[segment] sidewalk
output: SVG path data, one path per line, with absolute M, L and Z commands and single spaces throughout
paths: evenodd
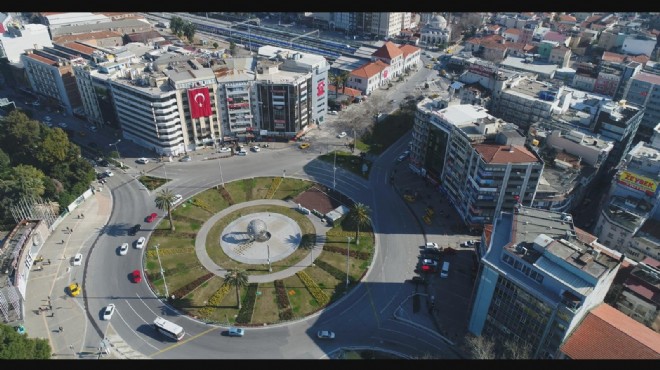
M 75 282 L 82 283 L 89 252 L 96 240 L 101 229 L 106 225 L 112 210 L 112 201 L 110 191 L 104 187 L 80 205 L 77 209 L 66 216 L 45 242 L 40 254 L 44 258 L 39 270 L 34 270 L 30 273 L 27 285 L 28 298 L 25 302 L 25 329 L 30 337 L 48 339 L 54 359 L 98 358 L 101 339 L 97 345 L 89 346 L 85 344 L 86 334 L 96 330 L 88 320 L 85 308 L 85 286 L 82 286 L 82 293 L 76 297 L 71 297 L 67 288 L 70 283 Z M 72 259 L 76 253 L 82 253 L 83 258 L 81 266 L 73 266 Z M 113 356 L 103 356 L 108 358 Z

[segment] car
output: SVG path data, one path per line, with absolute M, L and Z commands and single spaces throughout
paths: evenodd
M 158 216 L 157 213 L 152 213 L 146 217 L 146 222 L 149 223 L 153 222 L 157 217 Z
M 331 331 L 327 330 L 321 330 L 317 332 L 317 337 L 320 339 L 334 339 L 335 337 L 335 333 Z
M 107 177 L 112 177 L 114 175 L 112 171 L 111 170 L 107 170 L 104 172 Z
M 78 296 L 81 292 L 81 286 L 77 283 L 74 282 L 68 286 L 68 289 L 71 296 L 74 297 Z
M 427 242 L 425 245 L 425 246 L 427 249 L 431 249 L 440 250 L 441 248 L 437 243 L 433 242 Z
M 141 249 L 143 248 L 146 241 L 146 239 L 145 237 L 141 237 L 137 239 L 135 246 L 137 249 Z
M 128 243 L 124 243 L 120 246 L 119 250 L 119 254 L 122 255 L 127 255 L 128 249 Z
M 227 335 L 231 337 L 243 337 L 245 332 L 244 329 L 235 327 L 230 327 L 227 332 Z
M 190 156 L 187 155 L 179 159 L 179 162 L 188 162 L 192 160 Z
M 337 115 L 338 113 L 337 111 L 333 110 L 329 110 L 328 113 L 330 115 Z
M 80 266 L 82 263 L 83 256 L 81 253 L 77 253 L 74 257 L 73 261 L 73 265 L 76 266 Z
M 115 311 L 115 306 L 114 304 L 110 304 L 106 306 L 103 313 L 103 320 L 107 320 L 105 321 L 111 320 L 112 317 Z
M 31 103 L 33 106 L 40 106 L 40 102 L 39 101 L 35 101 Z
M 437 259 L 437 258 L 441 257 L 442 253 L 443 253 L 441 249 L 425 248 L 421 254 L 422 257 L 425 258 Z
M 407 150 L 403 152 L 397 159 L 398 162 L 402 162 L 403 161 L 410 155 L 410 151 L 408 150 Z
M 93 132 L 97 132 L 98 128 L 95 126 L 91 126 L 90 125 L 89 130 Z
M 67 123 L 63 122 L 61 122 L 57 125 L 59 125 L 59 127 L 64 128 L 68 127 Z
M 310 144 L 308 143 L 301 143 L 299 146 L 300 149 L 306 149 L 310 147 Z
M 218 151 L 218 152 L 223 153 L 227 153 L 231 152 L 231 148 L 227 147 L 221 147 Z
M 427 258 L 423 258 L 425 259 L 422 259 L 421 270 L 424 272 L 436 272 L 438 267 L 438 261 L 434 259 Z
M 338 136 L 335 137 L 339 138 L 343 138 L 347 136 L 347 133 L 346 132 L 342 132 L 336 135 Z
M 255 145 L 254 147 L 253 145 L 250 149 L 254 152 L 258 152 L 260 151 L 260 147 Z
M 131 274 L 131 278 L 134 283 L 140 283 L 142 279 L 141 274 L 139 270 L 134 270 Z
M 239 149 L 236 153 L 236 155 L 241 156 L 245 156 L 247 155 L 247 151 L 243 148 Z
M 51 117 L 50 116 L 46 116 L 42 119 L 46 122 L 50 122 L 51 121 Z
M 176 194 L 174 197 L 173 202 L 172 200 L 172 205 L 177 205 L 183 198 L 181 194 Z
M 136 162 L 142 164 L 146 164 L 150 161 L 146 158 L 142 157 L 137 159 L 136 158 Z
M 136 233 L 140 231 L 141 227 L 141 225 L 140 224 L 136 224 L 130 228 L 128 232 L 128 234 L 132 236 L 136 235 Z

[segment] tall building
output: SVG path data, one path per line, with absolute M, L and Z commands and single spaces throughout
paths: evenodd
M 594 234 L 607 246 L 629 255 L 631 259 L 638 261 L 645 256 L 634 250 L 633 238 L 647 220 L 653 218 L 659 219 L 660 209 L 660 192 L 656 187 L 660 180 L 660 152 L 644 142 L 640 142 L 630 150 L 625 159 L 618 167 L 618 171 L 612 181 L 608 194 L 603 200 L 603 206 L 596 225 Z
M 642 71 L 631 77 L 623 95 L 627 103 L 642 108 L 646 108 L 636 136 L 635 141 L 649 141 L 655 127 L 660 121 L 660 75 L 649 73 Z
M 517 202 L 532 203 L 543 168 L 543 163 L 536 153 L 525 146 L 525 138 L 516 131 L 516 127 L 488 114 L 485 108 L 471 105 L 452 105 L 442 108 L 441 101 L 422 100 L 418 105 L 413 132 L 413 149 L 411 153 L 411 165 L 446 194 L 452 205 L 456 208 L 464 223 L 475 229 L 481 229 L 484 223 L 491 223 L 496 215 L 502 210 L 511 210 Z
M 623 288 L 616 301 L 616 308 L 623 313 L 657 332 L 660 332 L 660 261 L 648 256 L 635 266 L 628 277 L 623 284 Z
M 614 147 L 607 160 L 606 166 L 610 169 L 616 166 L 624 157 L 631 147 L 644 115 L 645 109 L 627 104 L 625 100 L 617 102 L 610 102 L 600 105 L 594 121 L 591 126 L 592 131 L 601 137 L 613 139 L 614 143 Z
M 513 212 L 501 212 L 495 220 L 490 240 L 479 248 L 478 252 L 482 257 L 471 308 L 468 330 L 475 335 L 483 335 L 501 344 L 510 341 L 519 347 L 528 346 L 531 358 L 551 358 L 556 355 L 560 345 L 574 328 L 591 309 L 602 302 L 618 270 L 623 258 L 604 248 L 594 241 L 589 242 L 573 224 L 571 215 L 520 206 Z
M 51 47 L 53 46 L 47 27 L 40 24 L 27 24 L 23 25 L 20 21 L 14 19 L 10 16 L 3 16 L 0 12 L 0 59 L 6 58 L 9 63 L 18 63 L 21 59 L 21 54 L 30 49 L 37 49 L 48 46 Z

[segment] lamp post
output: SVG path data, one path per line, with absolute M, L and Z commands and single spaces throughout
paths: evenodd
M 267 260 L 268 264 L 269 272 L 272 272 L 272 270 L 270 258 L 270 251 L 268 243 L 267 246 Z
M 218 162 L 219 168 L 221 180 L 221 184 L 223 188 L 224 186 L 224 181 L 222 171 L 221 164 L 221 160 L 219 157 Z
M 346 288 L 348 288 L 349 282 L 349 265 L 350 249 L 350 245 L 351 237 L 347 237 L 347 258 L 346 262 L 347 266 L 346 277 Z
M 334 152 L 333 169 L 333 189 L 335 189 L 336 185 L 336 168 L 337 170 L 336 163 L 336 149 Z
M 121 140 L 120 138 L 117 142 L 110 144 L 109 145 L 109 146 L 113 146 L 114 145 L 118 156 L 118 160 L 120 165 L 120 168 L 123 167 L 121 163 L 121 159 L 120 152 L 118 150 L 117 144 L 121 142 Z
M 159 244 L 156 244 L 155 249 L 156 247 L 157 257 L 159 262 L 160 270 L 161 275 L 164 283 L 165 293 L 166 293 L 166 297 L 170 297 L 169 296 L 168 290 L 164 275 L 164 271 L 162 267 L 161 261 L 159 255 Z

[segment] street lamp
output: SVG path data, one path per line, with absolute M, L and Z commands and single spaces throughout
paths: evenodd
M 267 260 L 268 264 L 269 272 L 272 272 L 272 270 L 270 258 L 270 251 L 268 243 L 267 246 Z
M 346 264 L 347 262 L 346 281 L 346 288 L 348 288 L 349 282 L 349 263 L 350 249 L 350 245 L 351 237 L 347 237 L 347 257 Z
M 334 152 L 333 170 L 333 189 L 335 189 L 336 185 L 336 168 L 337 170 L 336 163 L 336 149 Z
M 168 290 L 164 275 L 164 270 L 163 270 L 161 261 L 159 255 L 159 244 L 156 244 L 155 249 L 156 247 L 157 257 L 159 262 L 160 270 L 161 275 L 163 280 L 166 296 L 166 297 L 170 297 L 169 296 Z
M 121 163 L 121 159 L 120 152 L 118 150 L 117 144 L 121 142 L 121 140 L 120 138 L 117 142 L 109 144 L 109 146 L 113 146 L 114 145 L 118 156 L 118 160 L 119 162 L 120 168 L 122 167 Z
M 224 181 L 222 171 L 221 164 L 221 160 L 219 157 L 218 161 L 220 174 L 221 180 L 221 184 L 223 188 L 224 186 Z

